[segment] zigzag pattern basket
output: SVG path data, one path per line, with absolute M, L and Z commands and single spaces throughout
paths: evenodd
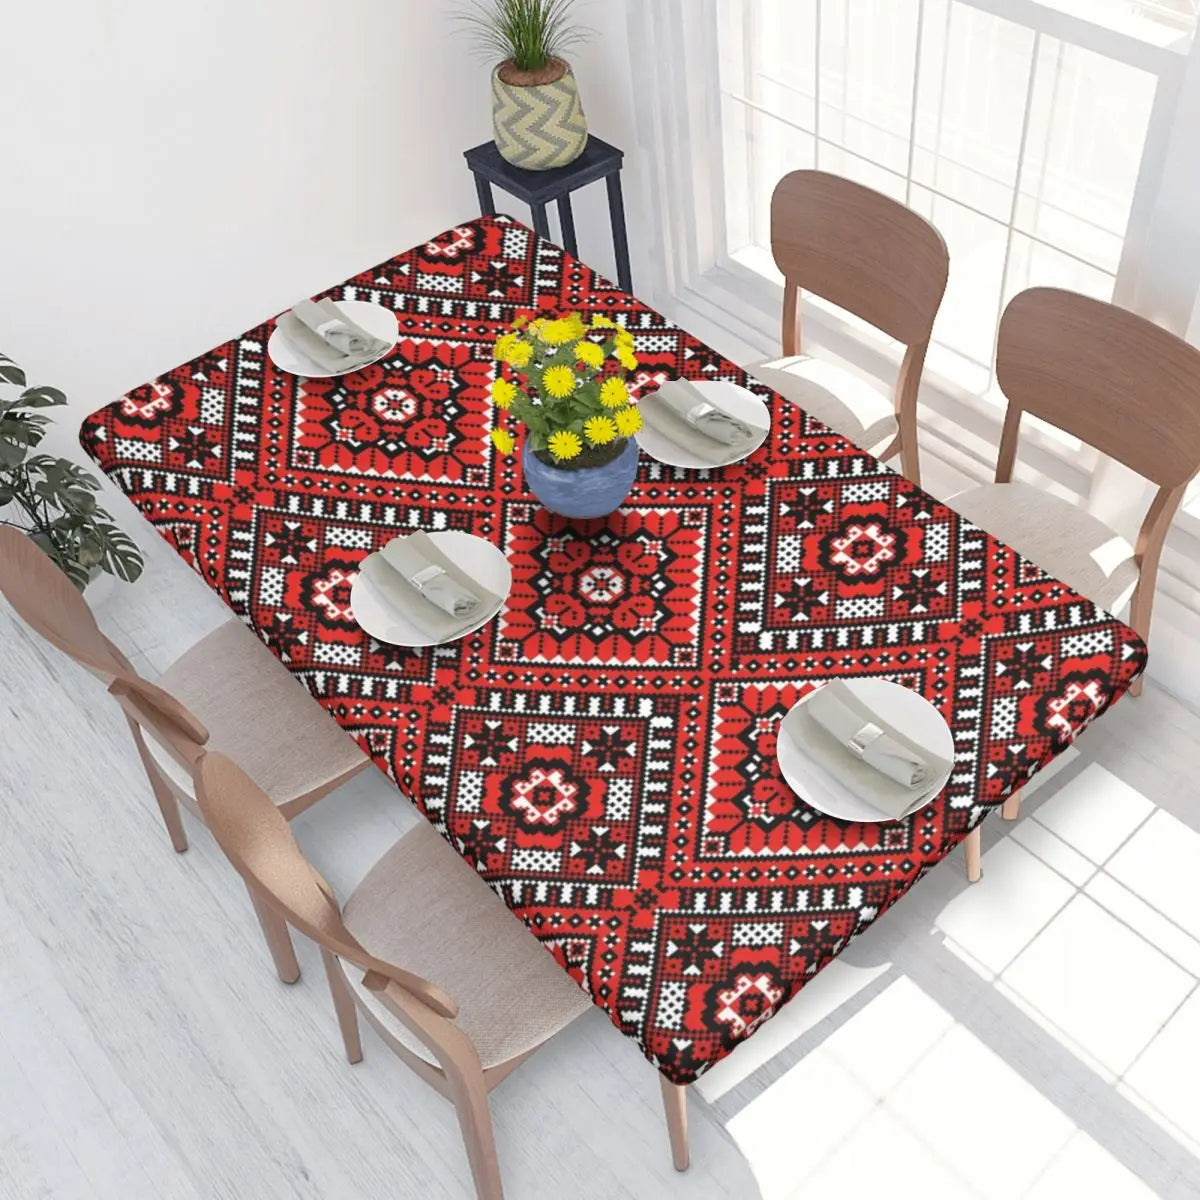
M 582 153 L 587 143 L 587 125 L 573 74 L 568 66 L 564 75 L 553 82 L 523 86 L 510 84 L 501 79 L 498 66 L 492 73 L 493 115 L 496 145 L 502 157 L 517 167 L 533 170 L 547 170 L 567 165 Z

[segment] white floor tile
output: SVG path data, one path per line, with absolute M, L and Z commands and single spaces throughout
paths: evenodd
M 1119 1074 L 1129 1066 L 1196 982 L 1192 977 L 1089 898 L 1080 895 L 1066 907 L 1001 976 L 1002 982 L 1045 1018 L 1067 1044 L 1076 1044 L 1111 1072 Z
M 1110 874 L 1184 929 L 1193 930 L 1200 928 L 1200 901 L 1196 887 L 1196 875 L 1200 860 L 1200 834 L 1169 813 L 1159 809 L 1113 857 L 1105 868 Z
M 1125 1083 L 1142 1096 L 1179 1128 L 1195 1144 L 1200 1144 L 1200 991 L 1196 991 L 1184 1003 L 1125 1076 Z
M 823 1042 L 822 1048 L 834 1057 L 877 1096 L 884 1097 L 954 1025 L 953 1019 L 908 978 L 901 978 L 892 984 Z
M 1015 842 L 1007 838 L 982 855 L 983 879 L 976 885 L 960 892 L 939 914 L 936 925 L 974 960 L 993 974 L 1000 973 L 1075 894 L 1072 885 Z
M 1018 1197 L 1066 1143 L 1075 1128 L 1072 1122 L 1018 1073 L 962 1026 L 956 1026 L 897 1087 L 884 1107 L 915 1132 L 922 1141 L 934 1147 L 950 1167 L 982 1189 L 987 1196 Z
M 1077 886 L 1083 885 L 1097 871 L 1097 866 L 1071 847 L 1056 834 L 1035 819 L 1019 819 L 1011 826 L 1009 837 L 1027 849 L 1048 866 Z
M 780 1200 L 792 1196 L 804 1177 L 868 1116 L 877 1103 L 871 1093 L 820 1047 L 801 1061 L 727 1122 L 727 1129 L 750 1164 L 761 1191 L 761 1200 Z
M 877 1110 L 851 1134 L 794 1194 L 794 1200 L 878 1200 L 881 1196 L 894 1200 L 956 1200 L 979 1196 L 977 1192 L 939 1160 L 935 1154 L 886 1111 Z
M 1084 768 L 1076 777 L 1065 784 L 1036 811 L 1033 818 L 1050 829 L 1072 847 L 1095 863 L 1103 863 L 1153 810 L 1153 804 L 1137 791 L 1100 765 L 1093 763 Z
M 713 1102 L 750 1076 L 756 1070 L 889 969 L 889 963 L 865 968 L 857 967 L 835 960 L 821 971 L 811 982 L 774 1017 L 746 1041 L 702 1076 L 693 1087 L 707 1100 Z
M 1200 942 L 1102 870 L 1084 889 L 1084 893 L 1090 896 L 1137 932 L 1141 936 L 1194 976 L 1200 978 Z
M 1095 1200 L 1154 1200 L 1155 1193 L 1093 1139 L 1078 1131 L 1026 1194 L 1028 1200 L 1063 1200 L 1070 1197 L 1089 1197 Z

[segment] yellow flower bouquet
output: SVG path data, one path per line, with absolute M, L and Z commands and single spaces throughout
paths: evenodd
M 559 317 L 520 317 L 496 340 L 494 352 L 498 370 L 490 392 L 497 411 L 490 438 L 500 453 L 512 454 L 516 441 L 507 423 L 510 417 L 526 426 L 528 449 L 545 465 L 571 470 L 605 465 L 622 454 L 629 438 L 641 428 L 642 417 L 629 396 L 625 377 L 637 367 L 632 334 L 607 317 L 597 316 L 587 322 L 582 314 L 575 311 Z

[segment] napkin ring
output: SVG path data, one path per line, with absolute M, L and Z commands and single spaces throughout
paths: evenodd
M 435 564 L 430 564 L 412 575 L 408 582 L 419 592 L 423 592 L 426 586 L 447 573 L 443 568 Z
M 867 723 L 860 728 L 849 740 L 847 744 L 848 749 L 858 758 L 862 758 L 869 746 L 884 734 L 884 730 L 873 723 Z

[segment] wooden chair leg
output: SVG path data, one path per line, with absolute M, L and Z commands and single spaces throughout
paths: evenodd
M 289 984 L 295 983 L 300 977 L 301 971 L 290 936 L 286 922 L 257 898 L 252 890 L 247 888 L 280 980 Z
M 977 825 L 967 836 L 963 843 L 966 863 L 966 876 L 969 883 L 977 883 L 982 876 L 981 859 L 981 826 Z
M 352 1065 L 360 1062 L 363 1057 L 356 1004 L 343 970 L 335 955 L 322 947 L 321 955 L 348 1060 Z
M 660 1082 L 674 1166 L 677 1171 L 684 1171 L 688 1169 L 690 1161 L 687 1124 L 687 1086 L 671 1083 L 666 1077 L 660 1075 Z
M 1022 796 L 1022 790 L 1018 789 L 1011 794 L 1005 801 L 1002 808 L 1002 816 L 1007 821 L 1015 821 L 1019 815 Z
M 919 459 L 918 437 L 914 418 L 911 428 L 903 428 L 900 435 L 900 454 L 901 470 L 904 476 L 915 486 L 921 486 Z
M 473 1069 L 461 1069 L 463 1064 L 455 1064 L 455 1069 L 447 1070 L 446 1074 L 465 1145 L 478 1200 L 503 1200 L 503 1192 L 485 1081 L 477 1060 Z
M 161 770 L 147 749 L 142 732 L 135 722 L 127 717 L 128 722 L 140 760 L 146 773 L 173 847 L 178 854 L 188 850 L 188 842 L 181 815 L 179 803 L 167 780 L 163 776 Z

